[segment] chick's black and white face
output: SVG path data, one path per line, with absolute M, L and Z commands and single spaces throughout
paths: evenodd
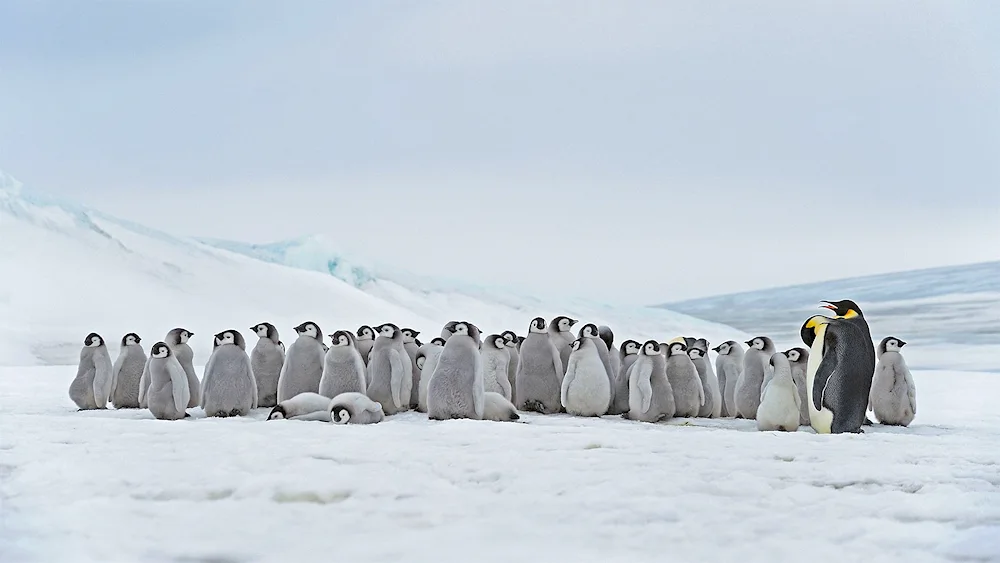
M 268 329 L 266 325 L 261 324 L 256 326 L 255 331 L 256 335 L 261 338 L 268 338 Z
M 335 423 L 344 424 L 348 423 L 350 419 L 350 414 L 347 408 L 339 407 L 333 410 L 332 415 L 332 419 Z
M 693 359 L 698 359 L 702 357 L 702 353 L 701 349 L 693 348 L 688 351 L 689 358 L 690 357 Z
M 352 345 L 350 339 L 346 334 L 340 333 L 336 333 L 331 339 L 331 343 L 335 346 L 343 347 Z
M 532 320 L 529 326 L 529 332 L 538 334 L 539 333 L 544 333 L 546 332 L 544 319 L 540 317 L 536 317 L 536 318 Z
M 892 338 L 894 339 L 889 339 L 886 343 L 886 352 L 898 352 L 902 347 L 899 340 Z
M 586 324 L 581 331 L 581 334 L 585 337 L 589 337 L 594 338 L 598 337 L 598 330 L 596 326 L 592 324 Z
M 180 332 L 179 337 L 179 342 L 182 344 L 186 344 L 192 335 L 193 334 L 186 330 L 184 330 Z
M 507 341 L 502 337 L 498 337 L 494 339 L 494 346 L 499 349 L 502 350 L 507 346 Z
M 800 354 L 798 350 L 792 349 L 787 352 L 787 358 L 788 358 L 790 362 L 795 362 L 799 361 L 800 357 Z
M 469 326 L 465 323 L 457 323 L 455 326 L 453 331 L 455 335 L 462 335 L 469 336 Z
M 217 339 L 217 344 L 220 345 L 231 344 L 235 344 L 235 337 L 234 333 L 228 331 L 221 334 Z
M 130 334 L 125 337 L 124 345 L 135 345 L 139 344 L 140 340 L 137 336 L 133 334 Z
M 685 345 L 680 343 L 672 343 L 669 348 L 669 355 L 671 356 L 685 354 Z
M 444 339 L 439 337 L 435 337 L 435 338 L 431 340 L 431 344 L 443 347 L 446 343 Z
M 379 334 L 386 337 L 390 338 L 394 337 L 395 333 L 394 326 L 386 324 L 379 327 Z
M 163 343 L 158 343 L 154 345 L 151 351 L 151 355 L 152 357 L 161 359 L 169 356 L 169 348 Z
M 94 348 L 98 347 L 102 345 L 103 341 L 101 337 L 95 334 L 89 334 L 84 344 L 88 347 Z
M 571 320 L 567 318 L 563 317 L 558 320 L 557 327 L 560 332 L 567 332 L 571 330 L 572 326 Z
M 512 343 L 516 344 L 517 339 L 515 334 L 511 331 L 505 331 L 501 334 L 504 340 L 508 345 Z
M 572 342 L 571 346 L 572 350 L 576 351 L 580 349 L 582 341 L 578 339 Z
M 751 347 L 757 350 L 764 350 L 765 346 L 765 343 L 763 339 L 759 338 L 754 338 L 752 341 Z
M 647 356 L 655 356 L 661 353 L 660 352 L 658 344 L 654 342 L 647 342 L 643 347 L 643 354 Z
M 276 406 L 269 415 L 267 420 L 281 420 L 285 418 L 285 414 L 283 408 L 279 406 Z
M 361 326 L 356 333 L 359 338 L 364 339 L 374 339 L 374 332 L 370 327 L 366 326 Z
M 319 330 L 317 326 L 311 323 L 306 323 L 302 328 L 300 332 L 301 335 L 309 336 L 318 339 L 319 335 Z
M 624 351 L 626 355 L 638 354 L 640 350 L 640 345 L 636 342 L 629 341 L 625 343 Z
M 418 356 L 415 361 L 418 369 L 422 370 L 426 362 L 426 358 L 423 356 Z
M 728 355 L 731 349 L 731 345 L 727 343 L 723 343 L 719 348 L 719 354 L 722 355 Z

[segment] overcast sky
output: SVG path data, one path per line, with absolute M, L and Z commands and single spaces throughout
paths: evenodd
M 576 294 L 611 301 L 646 303 L 863 274 L 1000 258 L 1000 3 L 897 0 L 732 2 L 461 0 L 436 2 L 206 1 L 200 0 L 53 2 L 11 0 L 0 3 L 0 167 L 33 187 L 178 234 L 267 242 L 314 233 L 326 234 L 351 255 L 419 273 Z

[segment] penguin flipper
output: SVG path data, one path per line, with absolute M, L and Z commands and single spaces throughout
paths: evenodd
M 190 397 L 190 390 L 188 386 L 188 381 L 186 373 L 181 365 L 176 359 L 166 361 L 166 368 L 171 380 L 172 393 L 175 409 L 182 413 L 186 410 Z
M 257 408 L 259 399 L 258 394 L 258 388 L 256 380 L 249 357 L 245 355 L 244 359 L 245 371 L 251 390 L 252 401 L 251 404 L 251 409 Z
M 104 349 L 100 348 L 94 354 L 94 359 L 96 371 L 93 386 L 95 400 L 99 408 L 104 408 L 110 398 L 113 379 L 113 367 L 110 361 L 110 357 L 106 352 L 100 353 Z
M 146 399 L 146 395 L 149 384 L 149 370 L 150 358 L 147 358 L 140 378 L 139 399 L 140 408 L 147 408 Z
M 118 382 L 120 372 L 123 366 L 128 353 L 128 346 L 123 346 L 121 351 L 112 368 L 112 375 L 110 389 L 111 396 L 113 396 Z
M 404 375 L 404 366 L 401 358 L 397 350 L 393 349 L 389 351 L 390 375 L 390 387 L 392 399 L 394 404 L 397 409 L 402 406 L 401 392 L 402 384 L 402 378 Z
M 822 359 L 819 367 L 815 375 L 813 389 L 812 397 L 815 409 L 819 411 L 823 410 L 824 395 L 828 390 L 828 386 L 833 379 L 838 364 L 837 359 L 834 354 L 826 354 Z
M 637 378 L 637 388 L 641 402 L 642 412 L 644 413 L 648 411 L 651 404 L 652 396 L 651 377 L 653 369 L 652 362 L 642 362 L 643 366 L 637 367 L 640 362 L 636 362 L 631 368 L 638 370 L 635 374 Z

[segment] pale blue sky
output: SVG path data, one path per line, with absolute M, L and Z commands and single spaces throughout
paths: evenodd
M 195 0 L 62 2 L 8 0 L 0 4 L 0 167 L 31 186 L 175 233 L 266 242 L 313 233 L 327 234 L 353 255 L 423 274 L 487 281 L 641 303 L 885 271 L 1000 258 L 1000 7 L 994 2 L 887 0 L 802 2 L 659 1 L 209 2 Z

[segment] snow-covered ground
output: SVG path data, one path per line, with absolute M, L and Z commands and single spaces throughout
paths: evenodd
M 0 561 L 202 561 L 206 562 L 321 561 L 504 562 L 531 560 L 594 562 L 621 561 L 1000 561 L 1000 412 L 995 407 L 1000 381 L 996 373 L 917 372 L 919 414 L 910 429 L 874 427 L 862 435 L 760 434 L 749 421 L 680 420 L 654 425 L 619 420 L 525 415 L 523 424 L 468 421 L 429 422 L 424 415 L 406 413 L 372 426 L 338 426 L 322 422 L 264 421 L 265 409 L 245 419 L 205 419 L 193 408 L 194 419 L 172 422 L 153 420 L 148 410 L 76 412 L 65 391 L 75 372 L 71 367 L 0 368 Z
M 923 369 L 958 369 L 988 371 L 1000 371 L 1000 262 L 983 263 L 895 273 L 769 289 L 665 304 L 664 308 L 732 326 L 751 333 L 770 335 L 780 340 L 792 337 L 791 345 L 801 345 L 797 335 L 802 323 L 811 315 L 825 312 L 817 308 L 820 300 L 854 299 L 863 309 L 876 342 L 889 335 L 900 337 L 909 343 L 904 352 L 910 366 Z
M 84 336 L 94 331 L 104 336 L 114 357 L 123 334 L 137 332 L 148 348 L 174 327 L 184 327 L 196 333 L 192 343 L 197 361 L 205 361 L 211 350 L 212 334 L 234 328 L 249 336 L 247 328 L 261 322 L 275 323 L 287 345 L 294 339 L 293 327 L 307 320 L 316 321 L 327 336 L 337 330 L 391 322 L 421 331 L 426 341 L 437 335 L 448 320 L 469 320 L 488 333 L 512 330 L 524 335 L 532 317 L 566 315 L 615 328 L 618 342 L 626 338 L 667 340 L 681 334 L 705 337 L 713 342 L 749 337 L 739 330 L 668 311 L 641 307 L 625 308 L 603 303 L 510 294 L 497 288 L 484 289 L 403 276 L 387 280 L 371 274 L 359 280 L 345 274 L 342 267 L 317 268 L 337 259 L 309 247 L 299 250 L 305 257 L 290 265 L 213 246 L 195 240 L 157 231 L 64 201 L 55 201 L 0 172 L 0 309 L 0 366 L 39 365 L 66 365 L 76 363 Z

